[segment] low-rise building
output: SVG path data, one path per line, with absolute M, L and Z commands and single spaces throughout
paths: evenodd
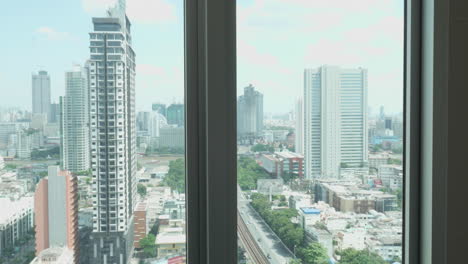
M 32 232 L 34 224 L 34 214 L 33 212 L 34 200 L 32 196 L 25 196 L 18 199 L 6 198 L 0 198 L 0 208 L 7 209 L 2 211 L 0 215 L 0 256 L 3 255 L 5 250 L 11 248 L 20 240 L 27 237 Z
M 293 152 L 287 151 L 283 151 L 279 152 L 275 152 L 274 154 L 262 154 L 259 159 L 261 165 L 272 177 L 279 178 L 289 179 L 290 178 L 303 178 L 304 172 L 304 157 L 301 155 Z
M 378 169 L 381 165 L 385 165 L 388 164 L 388 161 L 390 157 L 388 153 L 379 153 L 377 154 L 369 154 L 368 163 L 369 161 L 369 167 L 371 168 Z
M 182 228 L 177 227 L 175 228 L 168 228 L 163 231 L 156 236 L 156 240 L 155 242 L 157 250 L 157 254 L 158 258 L 161 258 L 169 256 L 186 255 L 186 236 Z
M 304 208 L 300 208 L 300 210 L 298 210 L 299 215 L 299 219 L 300 225 L 304 228 L 307 226 L 311 226 L 315 225 L 319 220 L 320 222 L 320 215 L 321 211 L 319 209 L 311 207 L 306 207 Z
M 386 165 L 381 165 L 378 169 L 378 176 L 382 181 L 383 185 L 392 189 L 397 189 L 402 188 L 403 180 L 403 169 L 401 165 L 398 165 L 388 164 Z
M 47 248 L 40 252 L 37 256 L 30 264 L 74 264 L 74 256 L 73 251 L 69 249 L 66 247 L 54 247 L 50 248 Z
M 138 203 L 134 212 L 134 247 L 136 248 L 140 248 L 140 240 L 143 239 L 146 235 L 148 231 L 147 210 L 148 207 L 146 203 L 142 202 Z
M 315 202 L 322 201 L 328 203 L 338 211 L 345 212 L 366 213 L 372 210 L 377 210 L 383 212 L 397 209 L 396 208 L 396 196 L 392 194 L 386 194 L 381 191 L 368 190 L 361 188 L 357 182 L 336 180 L 323 180 L 315 185 Z

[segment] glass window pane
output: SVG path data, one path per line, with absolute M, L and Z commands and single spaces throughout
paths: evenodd
M 5 13 L 0 20 L 11 39 L 1 43 L 5 62 L 0 68 L 0 165 L 0 205 L 4 210 L 0 215 L 0 263 L 109 263 L 185 263 L 186 248 L 185 185 L 184 53 L 183 0 L 118 0 L 104 1 L 84 0 L 62 1 L 45 0 L 40 2 L 31 2 L 27 9 L 21 3 L 10 1 L 4 5 Z
M 379 1 L 375 0 L 283 1 L 237 0 L 237 76 L 238 182 L 239 240 L 238 249 L 239 263 L 357 263 L 401 263 L 403 242 L 402 194 L 404 179 L 402 164 L 403 156 L 403 122 L 404 0 Z

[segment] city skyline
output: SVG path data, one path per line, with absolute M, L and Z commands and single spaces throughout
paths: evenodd
M 278 0 L 273 0 L 266 9 L 264 1 L 242 0 L 239 4 L 238 20 L 239 28 L 238 48 L 239 52 L 238 64 L 243 66 L 238 69 L 238 95 L 242 93 L 243 87 L 252 82 L 265 96 L 265 112 L 279 113 L 294 110 L 294 99 L 302 92 L 302 69 L 316 67 L 325 64 L 347 67 L 363 67 L 369 69 L 369 106 L 375 109 L 384 104 L 388 114 L 401 112 L 402 99 L 403 73 L 401 69 L 403 64 L 402 56 L 396 54 L 403 54 L 403 6 L 399 0 L 388 0 L 378 4 L 371 0 L 362 0 L 367 4 L 356 8 L 341 0 L 322 2 L 313 1 L 293 0 L 281 17 L 272 15 L 280 9 Z M 8 100 L 0 100 L 2 106 L 21 106 L 26 109 L 32 109 L 24 98 L 29 98 L 30 83 L 24 80 L 29 73 L 44 69 L 51 74 L 52 102 L 58 102 L 58 97 L 64 94 L 64 72 L 74 63 L 83 63 L 86 59 L 86 40 L 89 29 L 88 21 L 92 15 L 103 13 L 113 0 L 87 0 L 55 4 L 57 12 L 43 9 L 49 0 L 41 4 L 35 3 L 32 9 L 40 11 L 29 15 L 30 10 L 22 10 L 26 16 L 34 17 L 34 21 L 27 19 L 20 24 L 15 32 L 6 32 L 18 37 L 25 53 L 14 55 L 27 57 L 30 64 L 19 64 L 6 53 L 7 59 L 14 64 L 0 66 L 0 81 L 7 87 L 15 87 L 15 91 Z M 173 103 L 183 101 L 183 36 L 182 1 L 158 0 L 142 9 L 142 0 L 133 0 L 128 3 L 129 16 L 134 22 L 135 48 L 146 54 L 138 59 L 136 85 L 138 110 L 149 110 L 153 102 Z M 17 3 L 9 2 L 6 7 L 8 12 L 0 21 L 8 25 L 15 18 L 8 15 L 18 13 L 21 6 Z M 314 6 L 327 10 L 332 8 L 336 11 L 332 15 L 304 12 Z M 0 47 L 11 50 L 10 43 L 1 43 Z M 344 39 L 349 42 L 344 48 L 338 44 Z M 164 34 L 166 38 L 158 39 L 157 34 Z M 285 52 L 285 46 L 294 47 Z M 317 28 L 316 24 L 323 24 L 323 28 Z M 319 34 L 308 34 L 319 30 Z M 156 34 L 144 34 L 144 32 L 153 32 Z M 300 42 L 290 42 L 300 38 Z M 270 35 L 275 29 L 278 33 Z M 347 9 L 354 11 L 345 13 Z

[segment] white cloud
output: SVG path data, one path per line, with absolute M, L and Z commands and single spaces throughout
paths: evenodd
M 403 5 L 401 0 L 253 0 L 238 6 L 238 92 L 248 82 L 254 82 L 265 95 L 265 105 L 269 111 L 287 110 L 290 104 L 285 101 L 292 100 L 295 94 L 301 94 L 303 88 L 302 73 L 304 68 L 315 67 L 325 64 L 349 67 L 363 67 L 369 69 L 369 92 L 370 104 L 384 104 L 390 109 L 401 108 L 402 104 L 403 29 Z M 380 98 L 383 93 L 389 97 Z
M 55 30 L 55 29 L 48 27 L 44 26 L 37 29 L 36 28 L 36 33 L 50 40 L 63 40 L 71 38 L 71 37 L 70 33 L 66 32 L 61 32 Z
M 132 22 L 141 23 L 165 23 L 174 22 L 176 19 L 176 14 L 175 5 L 166 0 L 127 0 L 127 14 Z M 82 0 L 82 5 L 84 10 L 91 15 L 96 16 L 103 16 L 108 8 L 113 6 L 116 2 L 116 0 Z

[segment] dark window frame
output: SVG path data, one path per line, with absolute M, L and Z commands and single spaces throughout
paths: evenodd
M 452 95 L 448 93 L 449 88 L 463 87 L 466 73 L 460 70 L 468 59 L 466 48 L 459 43 L 468 44 L 468 36 L 459 32 L 468 28 L 464 14 L 468 13 L 468 2 L 461 0 L 405 0 L 405 98 L 404 102 L 405 128 L 405 156 L 404 160 L 405 178 L 403 215 L 404 219 L 404 264 L 440 264 L 466 261 L 463 248 L 467 245 L 462 241 L 455 243 L 459 233 L 468 235 L 468 225 L 460 225 L 461 221 L 468 218 L 466 210 L 462 212 L 456 210 L 464 207 L 466 202 L 452 190 L 462 191 L 461 180 L 468 187 L 468 178 L 452 169 L 466 164 L 465 155 L 468 144 L 468 137 L 458 138 L 458 142 L 451 141 L 449 136 L 460 132 L 449 131 L 448 126 L 460 126 L 451 116 L 464 117 L 463 112 L 448 111 L 457 107 L 465 107 L 468 89 L 453 89 Z M 187 202 L 188 241 L 187 248 L 188 263 L 193 264 L 237 263 L 236 202 L 236 1 L 231 0 L 185 0 L 185 71 Z M 450 223 L 459 223 L 450 227 Z

